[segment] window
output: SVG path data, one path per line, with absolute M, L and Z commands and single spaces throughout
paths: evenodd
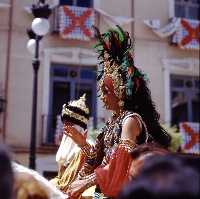
M 82 7 L 93 7 L 93 0 L 60 0 L 60 5 L 72 5 Z
M 198 20 L 200 19 L 200 15 L 199 11 L 200 7 L 200 0 L 175 0 L 175 16 L 178 17 L 183 18 L 194 19 Z
M 46 143 L 54 143 L 55 139 L 56 130 L 62 126 L 60 123 L 61 122 L 59 116 L 61 113 L 63 104 L 68 102 L 71 100 L 77 99 L 85 93 L 86 93 L 86 103 L 89 108 L 90 112 L 90 119 L 94 128 L 96 125 L 96 67 L 89 67 L 83 66 L 85 67 L 75 66 L 69 66 L 62 64 L 53 63 L 51 66 L 50 75 L 50 93 L 49 100 L 50 98 L 49 114 L 47 117 L 47 132 Z
M 190 77 L 184 76 L 172 75 L 171 78 L 171 110 L 172 116 L 171 120 L 173 125 L 177 125 L 181 122 L 189 121 L 190 122 L 199 122 L 200 118 L 199 112 L 200 104 L 200 97 L 199 84 L 200 80 L 196 77 Z

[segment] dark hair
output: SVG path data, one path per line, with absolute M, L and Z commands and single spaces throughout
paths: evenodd
M 149 158 L 147 158 L 142 169 L 140 174 L 132 181 L 125 187 L 117 199 L 132 199 L 130 198 L 139 199 L 143 198 L 154 199 L 195 199 L 199 198 L 199 175 L 198 171 L 194 169 L 194 167 L 188 165 L 177 156 L 170 155 L 164 156 L 157 156 L 159 155 Z
M 10 199 L 12 198 L 13 188 L 14 179 L 13 174 L 11 163 L 8 153 L 5 147 L 5 146 L 0 145 L 0 198 L 5 199 Z
M 160 116 L 156 110 L 154 102 L 152 101 L 151 94 L 146 82 L 143 78 L 139 78 L 139 86 L 136 92 L 134 93 L 133 91 L 133 94 L 131 98 L 127 99 L 125 99 L 125 104 L 124 109 L 126 110 L 135 112 L 139 114 L 143 119 L 147 127 L 147 129 L 149 133 L 157 143 L 167 148 L 170 144 L 171 138 L 169 134 L 162 128 L 159 122 L 159 120 Z M 138 142 L 143 142 L 145 134 L 144 131 L 140 136 Z M 135 90 L 135 88 L 132 89 Z

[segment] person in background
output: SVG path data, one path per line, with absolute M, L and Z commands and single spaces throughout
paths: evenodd
M 186 161 L 188 158 L 181 156 L 177 154 L 171 154 L 163 156 L 159 155 L 155 155 L 147 158 L 146 159 L 141 170 L 138 174 L 138 176 L 129 183 L 118 196 L 118 199 L 140 199 L 144 198 L 149 199 L 195 199 L 199 198 L 200 194 L 200 176 L 196 166 L 197 162 L 200 163 L 200 158 L 194 157 L 195 159 L 193 161 L 191 156 L 189 165 Z
M 45 190 L 43 186 L 41 186 L 35 178 L 29 174 L 25 172 L 18 172 L 20 173 L 16 173 L 15 178 L 15 190 L 14 188 L 16 199 L 49 199 L 48 193 L 47 190 Z
M 53 179 L 50 182 L 63 192 L 66 193 L 70 184 L 75 180 L 82 165 L 83 165 L 84 159 L 84 154 L 82 153 L 81 152 L 79 147 L 68 135 L 64 133 L 58 150 L 56 156 L 56 161 L 58 164 L 58 175 Z M 72 126 L 83 133 L 84 139 L 86 139 L 87 133 L 86 128 L 87 130 L 87 125 L 89 118 L 89 110 L 87 106 L 86 105 L 86 94 L 85 94 L 79 98 L 81 99 L 71 101 L 67 104 L 64 104 L 62 109 L 61 118 L 62 121 L 64 126 Z
M 14 177 L 12 168 L 10 158 L 6 149 L 6 147 L 0 144 L 0 198 L 3 199 L 12 199 L 13 193 L 13 191 Z
M 15 162 L 12 162 L 12 165 L 14 173 L 14 191 L 15 195 L 17 198 L 15 199 L 62 199 L 66 199 L 67 196 L 64 194 L 54 186 L 45 178 L 37 172 L 34 170 L 28 168 Z

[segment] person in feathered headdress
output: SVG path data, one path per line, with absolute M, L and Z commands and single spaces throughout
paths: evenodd
M 94 147 L 90 145 L 85 141 L 77 142 L 87 158 L 84 166 L 79 173 L 79 179 L 72 184 L 69 189 L 68 194 L 76 197 L 87 188 L 96 184 L 96 198 L 102 194 L 107 197 L 115 197 L 130 178 L 130 168 L 132 159 L 129 153 L 140 144 L 155 143 L 166 149 L 170 143 L 170 137 L 159 123 L 159 115 L 156 110 L 151 98 L 150 92 L 147 86 L 147 79 L 145 74 L 134 64 L 133 55 L 131 54 L 132 42 L 128 32 L 124 31 L 119 25 L 115 29 L 111 29 L 101 35 L 98 28 L 94 27 L 97 44 L 95 45 L 98 55 L 100 70 L 97 78 L 98 82 L 100 97 L 104 103 L 106 109 L 113 112 L 112 118 L 106 124 L 98 136 Z M 82 136 L 75 129 L 66 127 L 65 129 L 71 132 L 72 137 L 76 142 Z

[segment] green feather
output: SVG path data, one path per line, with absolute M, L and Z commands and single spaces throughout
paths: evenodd
M 122 41 L 123 43 L 124 39 L 125 41 L 126 35 L 122 28 L 118 25 L 116 25 L 117 27 L 117 29 L 116 29 L 119 34 L 119 38 L 121 42 Z

